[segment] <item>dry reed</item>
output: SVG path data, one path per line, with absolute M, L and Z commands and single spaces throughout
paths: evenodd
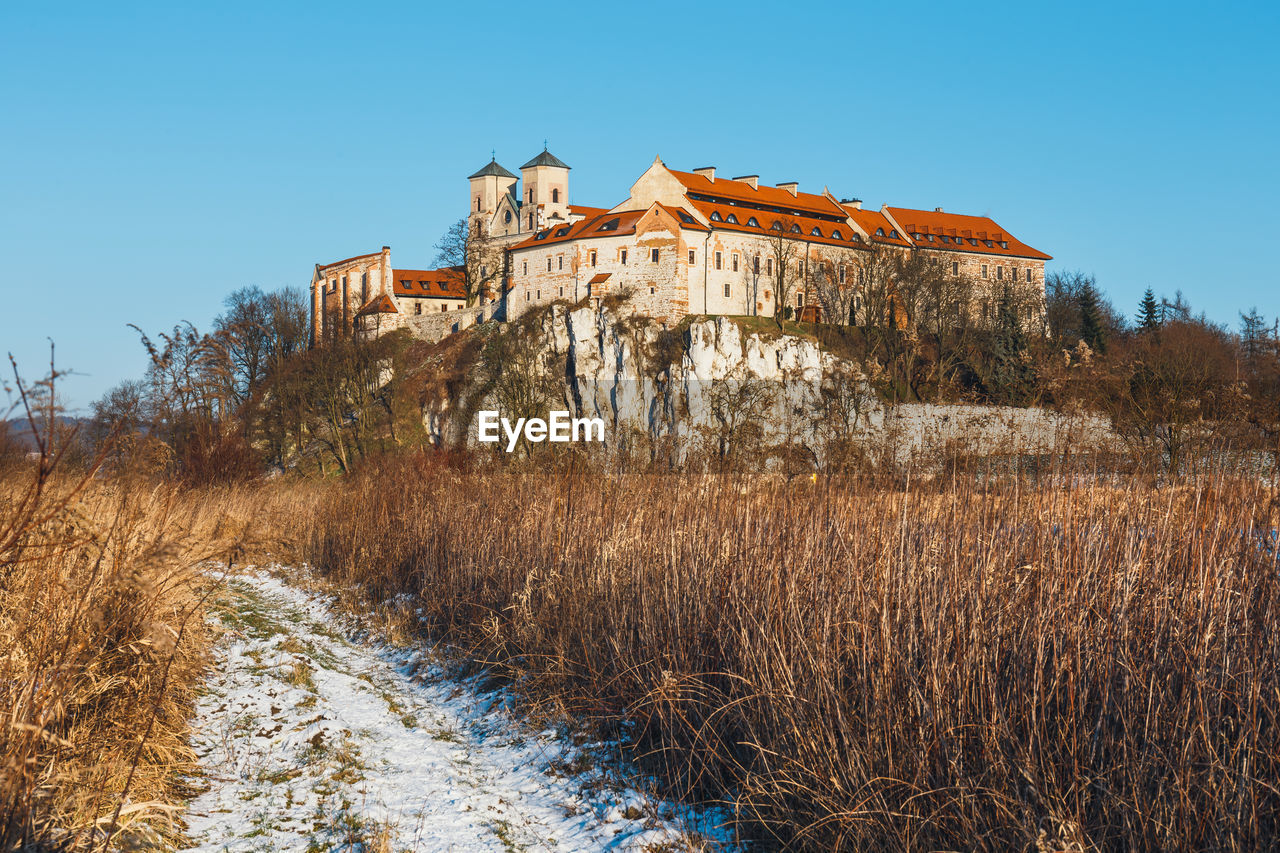
M 424 460 L 372 464 L 325 500 L 310 531 L 309 559 L 340 585 L 356 584 L 375 603 L 408 591 L 424 614 L 423 630 L 607 730 L 631 720 L 636 751 L 683 795 L 729 798 L 745 831 L 797 849 L 1257 849 L 1275 846 L 1280 810 L 1280 641 L 1274 503 L 1265 487 L 1229 478 L 1173 486 L 1003 482 L 978 488 L 963 480 L 922 490 L 744 477 L 459 474 Z

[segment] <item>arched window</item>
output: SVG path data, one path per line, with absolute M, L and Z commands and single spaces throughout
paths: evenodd
M 885 235 L 883 228 L 877 228 L 876 232 L 876 236 L 880 237 L 884 237 Z
M 738 220 L 735 214 L 730 213 L 726 219 L 726 222 L 733 224 L 738 224 Z
M 753 227 L 760 227 L 758 220 L 754 217 L 750 217 L 746 225 Z
M 780 220 L 776 220 L 772 223 L 771 228 L 773 230 L 783 230 L 783 225 Z
M 821 237 L 822 235 L 819 227 L 815 226 L 810 233 L 811 236 L 816 236 Z
M 504 222 L 508 224 L 512 221 L 512 212 L 509 210 L 507 210 L 504 215 Z
M 801 229 L 799 225 L 793 223 L 790 229 L 791 233 L 801 233 Z
M 838 240 L 843 239 L 842 233 L 839 229 L 835 229 L 832 233 L 833 238 Z
M 721 216 L 718 211 L 713 211 L 709 218 L 710 221 L 717 222 L 723 221 Z
M 558 188 L 553 188 L 551 193 L 552 199 L 552 203 L 559 203 L 559 192 Z
M 476 196 L 476 211 L 480 211 L 481 207 L 481 200 L 480 196 Z

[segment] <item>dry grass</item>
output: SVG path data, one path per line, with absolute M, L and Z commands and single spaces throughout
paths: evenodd
M 955 483 L 919 490 L 755 478 L 466 475 L 403 459 L 369 468 L 327 498 L 310 533 L 310 559 L 340 585 L 357 583 L 374 603 L 408 591 L 426 614 L 425 629 L 606 729 L 634 720 L 637 750 L 682 794 L 731 797 L 746 831 L 801 849 L 1257 849 L 1276 845 L 1280 807 L 1280 632 L 1274 501 L 1263 487 L 1226 478 L 1169 487 L 1002 483 L 979 488 Z
M 43 459 L 11 465 L 0 478 L 0 796 L 0 849 L 116 849 L 155 843 L 180 831 L 181 773 L 193 767 L 185 739 L 186 725 L 209 637 L 204 618 L 204 600 L 218 573 L 206 571 L 210 559 L 225 564 L 247 546 L 267 544 L 251 536 L 247 520 L 269 519 L 275 498 L 261 488 L 188 490 L 142 478 L 101 478 L 89 473 L 62 472 L 57 450 L 49 447 Z

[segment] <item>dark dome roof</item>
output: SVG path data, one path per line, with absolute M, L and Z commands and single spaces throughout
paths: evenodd
M 569 169 L 569 166 L 544 149 L 544 151 L 521 167 L 522 169 L 540 166 L 548 166 Z
M 469 176 L 468 179 L 472 179 L 480 177 L 492 176 L 517 179 L 517 176 L 496 163 L 496 158 L 480 170 Z

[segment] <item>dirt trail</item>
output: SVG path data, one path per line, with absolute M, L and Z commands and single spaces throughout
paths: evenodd
M 594 759 L 606 745 L 575 746 L 555 731 L 532 731 L 506 712 L 503 692 L 480 692 L 472 681 L 453 680 L 427 656 L 348 637 L 345 622 L 322 601 L 286 583 L 279 572 L 242 575 L 230 581 L 221 616 L 227 628 L 211 678 L 198 705 L 194 741 L 209 789 L 189 804 L 189 834 L 199 851 L 329 851 L 462 851 L 731 850 L 726 833 L 714 827 L 724 816 L 654 799 L 628 786 L 617 771 Z

